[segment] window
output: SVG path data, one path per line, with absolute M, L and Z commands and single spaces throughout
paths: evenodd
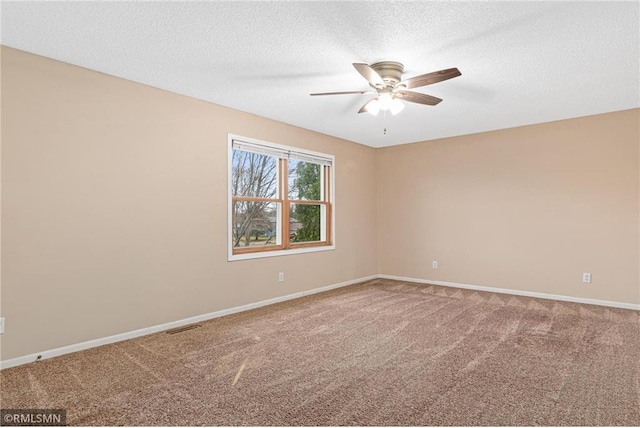
M 333 203 L 334 175 L 334 160 L 333 156 L 255 140 L 244 137 L 229 135 L 229 222 L 228 241 L 229 260 L 235 260 L 334 249 L 334 207 Z

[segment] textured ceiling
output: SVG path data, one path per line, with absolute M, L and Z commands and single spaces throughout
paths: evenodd
M 310 129 L 376 147 L 454 136 L 619 110 L 640 107 L 640 2 L 179 2 L 1 2 L 1 41 L 4 45 Z M 445 99 L 435 107 L 408 103 L 400 115 L 383 117 L 356 113 L 369 95 L 310 97 L 311 92 L 368 90 L 367 82 L 351 67 L 353 62 L 371 63 L 382 60 L 395 60 L 405 64 L 405 78 L 445 68 L 458 67 L 463 76 L 416 90 Z

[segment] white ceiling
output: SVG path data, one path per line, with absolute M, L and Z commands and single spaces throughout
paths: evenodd
M 640 2 L 620 2 L 178 2 L 1 2 L 1 44 L 66 62 L 375 147 L 433 139 L 640 107 Z M 310 97 L 308 93 L 347 90 L 368 90 L 368 83 L 351 67 L 353 62 L 373 63 L 382 60 L 395 60 L 405 64 L 405 77 L 458 66 L 463 76 L 416 90 L 445 99 L 435 107 L 408 103 L 398 116 L 377 117 L 356 113 L 370 95 Z

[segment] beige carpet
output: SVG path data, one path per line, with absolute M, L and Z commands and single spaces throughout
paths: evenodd
M 172 335 L 161 333 L 1 371 L 2 408 L 66 408 L 70 425 L 539 425 L 640 425 L 640 319 L 637 311 L 626 310 L 383 280 L 377 280 L 206 322 L 199 328 Z

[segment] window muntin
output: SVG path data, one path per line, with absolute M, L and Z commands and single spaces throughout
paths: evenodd
M 334 158 L 331 156 L 243 138 L 230 136 L 230 149 L 229 182 L 230 186 L 229 259 L 268 256 L 333 248 L 333 229 L 332 224 L 334 209 L 332 202 L 333 170 Z

